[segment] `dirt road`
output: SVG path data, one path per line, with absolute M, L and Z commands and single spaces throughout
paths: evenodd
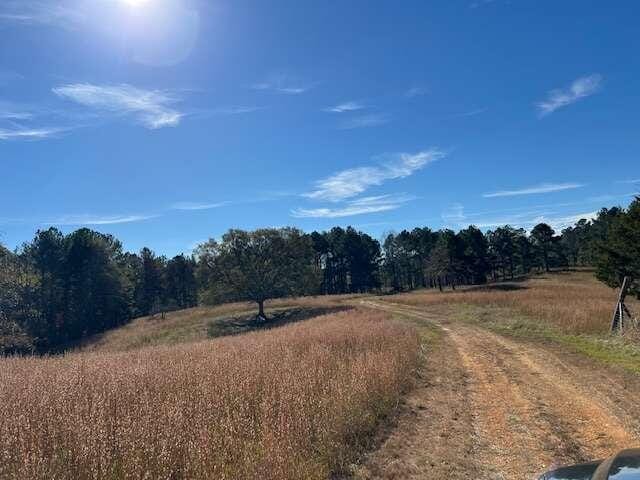
M 426 322 L 438 325 L 444 332 L 443 339 L 430 351 L 417 388 L 412 392 L 397 421 L 377 450 L 370 455 L 359 469 L 355 477 L 371 479 L 510 479 L 531 479 L 552 465 L 590 460 L 607 456 L 617 449 L 640 445 L 640 417 L 636 408 L 640 392 L 640 383 L 634 376 L 602 367 L 578 355 L 562 351 L 557 347 L 516 341 L 464 323 L 450 321 L 446 314 L 425 312 L 417 308 L 377 301 L 366 301 L 365 306 L 397 313 L 412 319 L 419 325 Z

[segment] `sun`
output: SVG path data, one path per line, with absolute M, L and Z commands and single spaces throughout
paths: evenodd
M 141 7 L 149 3 L 150 3 L 151 0 L 120 0 L 122 3 L 130 7 L 134 8 Z

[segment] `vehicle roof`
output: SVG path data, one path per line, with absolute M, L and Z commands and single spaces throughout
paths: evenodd
M 640 480 L 640 449 L 631 449 L 623 450 L 614 456 L 601 463 L 594 473 L 592 480 Z
M 597 468 L 603 460 L 596 461 L 580 464 L 560 467 L 552 471 L 548 472 L 541 478 L 545 480 L 591 480 Z

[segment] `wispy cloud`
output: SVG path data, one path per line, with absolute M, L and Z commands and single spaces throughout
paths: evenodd
M 386 194 L 371 196 L 359 196 L 372 187 L 378 186 L 389 180 L 399 179 L 407 177 L 431 163 L 444 157 L 445 153 L 436 147 L 415 153 L 400 153 L 379 157 L 379 163 L 372 166 L 357 167 L 340 171 L 315 183 L 315 189 L 301 196 L 318 201 L 332 202 L 332 206 L 308 208 L 297 208 L 291 211 L 293 216 L 303 218 L 336 218 L 394 210 L 416 198 L 406 194 Z
M 640 184 L 640 178 L 636 179 L 621 180 L 616 182 L 616 183 L 625 184 Z
M 573 214 L 569 213 L 559 213 L 553 210 L 545 210 L 533 207 L 513 214 L 513 209 L 507 209 L 501 212 L 494 212 L 494 215 L 487 215 L 493 212 L 466 213 L 462 204 L 453 204 L 442 212 L 442 219 L 445 226 L 455 229 L 461 229 L 471 225 L 484 229 L 490 229 L 507 225 L 528 230 L 540 223 L 547 223 L 557 231 L 572 225 L 582 219 L 591 220 L 598 216 L 597 210 Z
M 228 205 L 231 203 L 228 201 L 222 201 L 224 202 L 210 203 L 184 202 L 178 202 L 171 205 L 171 209 L 175 210 L 192 211 L 213 209 L 223 207 Z
M 3 110 L 0 104 L 0 120 L 28 120 L 33 118 L 33 114 L 29 112 L 16 110 Z
M 549 92 L 546 99 L 537 103 L 536 105 L 539 111 L 540 116 L 545 116 L 554 112 L 558 109 L 572 104 L 584 98 L 592 95 L 596 93 L 601 89 L 602 81 L 602 76 L 598 74 L 594 74 L 576 79 L 567 89 L 557 89 Z
M 282 94 L 295 95 L 302 94 L 315 87 L 318 83 L 312 82 L 304 81 L 285 73 L 273 73 L 264 81 L 255 83 L 249 86 L 252 90 L 269 91 Z
M 541 223 L 545 223 L 552 227 L 557 233 L 566 228 L 572 226 L 580 220 L 583 219 L 590 221 L 598 217 L 598 211 L 589 211 L 580 213 L 567 215 L 551 213 L 514 221 L 509 223 L 510 225 L 530 230 L 536 225 Z M 495 224 L 489 226 L 499 226 Z
M 634 193 L 625 193 L 621 194 L 605 194 L 591 197 L 576 201 L 559 203 L 557 202 L 496 209 L 472 213 L 465 213 L 465 218 L 478 217 L 483 217 L 499 215 L 513 215 L 519 218 L 530 216 L 547 214 L 558 209 L 574 209 L 578 207 L 582 210 L 591 209 L 604 203 L 609 205 L 618 204 L 627 200 L 635 195 Z
M 504 190 L 493 192 L 483 194 L 483 197 L 488 198 L 514 196 L 549 193 L 573 189 L 584 187 L 584 184 L 576 183 L 545 183 L 514 190 Z
M 545 210 L 535 207 L 526 209 L 522 209 L 518 212 L 513 209 L 507 209 L 495 212 L 467 212 L 463 205 L 459 203 L 455 203 L 444 210 L 441 215 L 444 226 L 453 229 L 461 229 L 473 225 L 479 228 L 491 228 L 508 225 L 516 227 L 524 227 L 532 223 L 540 223 L 538 222 L 533 222 L 532 218 L 539 218 L 544 214 L 551 214 L 551 210 Z
M 11 124 L 15 126 L 16 122 L 32 120 L 36 117 L 49 116 L 54 115 L 54 112 L 42 107 L 36 107 L 32 105 L 2 100 L 0 100 L 0 121 L 5 121 L 6 124 Z
M 64 27 L 71 27 L 86 20 L 86 12 L 78 6 L 64 0 L 53 1 L 41 0 L 3 0 L 0 10 L 0 21 L 27 24 L 35 24 L 52 25 Z
M 454 203 L 442 212 L 442 219 L 445 225 L 451 227 L 458 227 L 463 224 L 464 224 L 467 218 L 464 212 L 464 206 L 459 203 Z
M 353 129 L 379 126 L 388 123 L 390 120 L 389 116 L 384 114 L 369 114 L 348 119 L 341 123 L 339 128 L 343 130 L 349 130 Z
M 0 100 L 0 141 L 18 140 L 27 141 L 40 140 L 60 136 L 64 133 L 83 126 L 77 123 L 72 123 L 73 117 L 68 112 L 55 110 L 42 105 L 33 105 L 4 101 Z
M 263 109 L 266 107 L 254 106 L 229 106 L 225 107 L 220 107 L 213 110 L 213 112 L 217 114 L 228 115 L 236 115 L 250 113 L 258 111 Z
M 488 111 L 488 108 L 479 108 L 481 109 L 476 109 L 460 113 L 454 114 L 450 116 L 451 118 L 466 117 L 475 116 L 484 113 Z
M 130 223 L 143 221 L 159 217 L 159 215 L 120 215 L 98 216 L 87 214 L 83 214 L 79 215 L 66 215 L 44 223 L 51 225 L 67 225 L 71 226 L 78 225 L 106 225 Z
M 357 196 L 373 186 L 377 186 L 389 180 L 404 178 L 409 176 L 433 162 L 444 157 L 445 153 L 436 147 L 412 154 L 408 153 L 399 153 L 388 156 L 386 161 L 378 165 L 352 168 L 341 171 L 316 182 L 314 190 L 303 195 L 308 198 L 336 202 Z
M 55 88 L 53 92 L 62 98 L 66 98 L 84 106 L 92 108 L 102 112 L 108 112 L 113 114 L 133 117 L 137 122 L 150 129 L 156 129 L 178 125 L 184 115 L 172 106 L 179 101 L 178 99 L 164 91 L 140 89 L 126 84 L 118 85 L 98 85 L 86 84 L 70 84 Z
M 11 129 L 4 129 L 0 128 L 0 140 L 40 140 L 57 136 L 65 130 L 61 128 L 30 128 L 16 127 Z
M 414 198 L 406 195 L 381 195 L 377 196 L 364 197 L 348 202 L 344 205 L 339 207 L 323 208 L 299 208 L 292 210 L 292 216 L 299 218 L 339 218 L 365 214 L 395 210 Z
M 428 89 L 424 87 L 414 86 L 405 91 L 404 96 L 408 98 L 413 98 L 419 96 L 425 95 L 428 93 Z
M 365 108 L 365 105 L 359 102 L 353 101 L 349 101 L 334 106 L 323 109 L 323 111 L 333 113 L 342 113 L 355 111 L 360 110 Z
M 547 223 L 558 232 L 565 228 L 572 226 L 580 220 L 584 219 L 589 221 L 597 218 L 599 212 L 597 210 L 593 211 L 585 212 L 566 216 L 539 217 L 532 222 L 533 226 L 538 223 Z

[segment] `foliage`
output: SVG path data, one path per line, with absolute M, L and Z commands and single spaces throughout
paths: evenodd
M 378 242 L 365 233 L 357 231 L 351 227 L 345 229 L 336 226 L 328 232 L 314 232 L 310 235 L 315 255 L 315 264 L 322 272 L 320 293 L 327 294 L 361 293 L 369 291 L 379 286 L 379 278 L 378 273 L 381 257 L 380 246 Z
M 489 278 L 494 280 L 512 278 L 518 275 L 526 275 L 533 269 L 562 267 L 568 265 L 560 238 L 547 224 L 539 224 L 534 227 L 535 232 L 545 232 L 542 243 L 533 233 L 528 236 L 524 229 L 517 229 L 507 225 L 484 233 L 475 226 L 471 226 L 456 233 L 448 229 L 433 232 L 428 229 L 416 229 L 386 236 L 384 243 L 383 273 L 385 286 L 393 291 L 410 290 L 417 287 L 437 287 L 476 284 L 486 283 Z
M 554 240 L 555 232 L 549 225 L 542 223 L 535 226 L 531 231 L 531 235 L 534 245 L 538 248 L 541 253 L 545 270 L 548 272 L 550 271 L 550 257 Z
M 158 258 L 149 249 L 143 249 L 140 256 L 123 252 L 121 244 L 113 237 L 84 228 L 67 235 L 54 228 L 37 232 L 32 242 L 25 244 L 16 255 L 3 248 L 0 252 L 0 330 L 14 332 L 11 337 L 18 338 L 20 347 L 11 347 L 11 351 L 22 351 L 26 347 L 44 351 L 60 350 L 84 338 L 121 325 L 136 316 L 174 304 L 181 308 L 195 305 L 197 293 L 193 260 L 175 258 L 168 264 L 163 257 Z M 172 279 L 167 281 L 166 276 L 170 264 Z M 5 345 L 9 334 L 4 334 Z
M 37 232 L 34 239 L 15 253 L 0 248 L 0 259 L 5 265 L 0 273 L 2 322 L 5 331 L 22 332 L 41 351 L 58 350 L 89 336 L 123 324 L 132 318 L 192 307 L 199 303 L 212 304 L 240 300 L 257 302 L 259 315 L 264 317 L 264 302 L 268 299 L 300 295 L 364 293 L 374 291 L 403 291 L 427 287 L 441 289 L 511 279 L 531 273 L 573 266 L 596 266 L 598 278 L 616 288 L 626 274 L 632 279 L 632 292 L 640 295 L 638 204 L 637 199 L 627 210 L 619 208 L 602 209 L 594 220 L 581 219 L 557 235 L 552 226 L 542 223 L 534 226 L 530 232 L 507 225 L 484 232 L 474 226 L 459 231 L 416 228 L 386 235 L 381 244 L 367 234 L 350 227 L 306 234 L 294 228 L 262 229 L 254 231 L 230 230 L 219 241 L 211 240 L 198 247 L 195 256 L 179 255 L 169 260 L 144 247 L 139 254 L 124 252 L 115 237 L 84 229 L 65 235 L 53 228 Z
M 17 320 L 23 320 L 28 317 L 30 313 L 27 307 L 22 301 L 33 277 L 23 270 L 18 258 L 0 245 L 0 355 L 24 354 L 32 352 L 34 347 L 31 339 Z
M 631 282 L 631 293 L 636 294 L 640 299 L 640 196 L 629 206 L 626 211 L 617 212 L 613 218 L 609 218 L 607 226 L 608 232 L 599 243 L 599 255 L 597 261 L 597 277 L 607 284 L 613 287 L 619 287 L 626 275 Z
M 205 281 L 208 287 L 214 289 L 219 299 L 224 301 L 247 300 L 255 301 L 259 308 L 258 316 L 265 319 L 264 302 L 269 299 L 305 293 L 314 281 L 315 271 L 312 261 L 313 253 L 310 238 L 295 228 L 261 229 L 251 232 L 239 230 L 231 230 L 225 234 L 220 242 L 212 240 L 198 247 L 197 254 L 202 270 L 201 276 Z

